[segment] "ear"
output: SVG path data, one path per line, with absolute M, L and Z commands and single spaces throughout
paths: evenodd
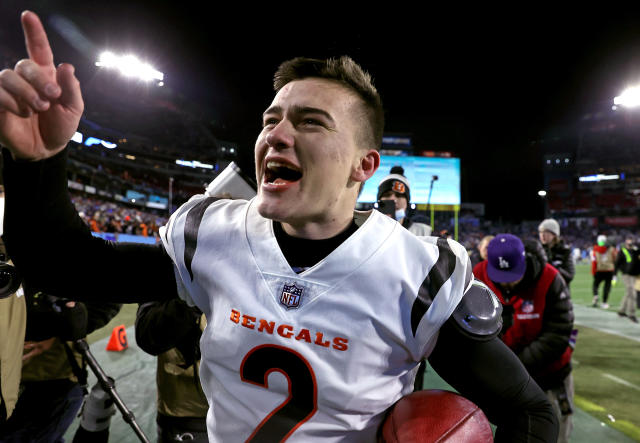
M 380 157 L 379 152 L 373 149 L 368 149 L 360 158 L 359 162 L 354 169 L 350 177 L 352 181 L 363 183 L 375 173 L 380 164 Z

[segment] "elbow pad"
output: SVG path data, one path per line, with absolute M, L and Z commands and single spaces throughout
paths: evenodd
M 478 280 L 474 280 L 451 316 L 449 320 L 463 334 L 475 340 L 484 341 L 491 339 L 499 334 L 502 327 L 502 306 L 497 297 L 490 288 Z

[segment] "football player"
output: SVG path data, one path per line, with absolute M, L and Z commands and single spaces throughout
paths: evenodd
M 328 60 L 294 59 L 282 64 L 275 76 L 275 97 L 263 113 L 263 128 L 254 146 L 258 195 L 249 201 L 217 199 L 206 194 L 196 196 L 177 210 L 162 231 L 161 246 L 114 244 L 92 237 L 69 201 L 66 188 L 66 145 L 76 129 L 83 110 L 82 90 L 70 64 L 53 65 L 53 55 L 42 24 L 33 12 L 24 12 L 22 20 L 29 57 L 0 74 L 0 141 L 4 146 L 6 197 L 6 244 L 25 277 L 54 293 L 132 303 L 179 296 L 205 313 L 208 322 L 201 339 L 201 381 L 210 405 L 207 422 L 210 441 L 373 441 L 388 408 L 412 390 L 417 364 L 426 357 L 443 378 L 482 408 L 497 428 L 497 438 L 506 441 L 555 440 L 558 425 L 547 399 L 512 352 L 496 336 L 500 329 L 500 303 L 486 287 L 474 281 L 466 249 L 452 240 L 415 236 L 378 211 L 353 212 L 359 188 L 377 170 L 383 127 L 382 102 L 368 75 L 349 57 Z

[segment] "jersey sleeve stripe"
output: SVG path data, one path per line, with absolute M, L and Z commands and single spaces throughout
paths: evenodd
M 455 270 L 456 262 L 456 257 L 449 245 L 446 239 L 437 239 L 437 245 L 439 252 L 439 257 L 422 284 L 417 297 L 413 304 L 411 312 L 411 325 L 413 334 L 415 337 L 419 323 L 427 311 L 433 299 L 444 284 L 451 276 Z
M 465 292 L 469 289 L 474 279 L 472 271 L 473 267 L 471 263 L 471 261 L 469 257 L 467 257 L 467 262 L 465 280 L 464 288 Z
M 184 263 L 192 281 L 193 281 L 192 262 L 196 250 L 198 233 L 202 219 L 207 208 L 214 202 L 220 199 L 216 197 L 207 197 L 198 203 L 189 210 L 186 216 L 184 231 L 184 242 L 185 246 L 184 251 Z
M 171 227 L 173 221 L 175 217 L 170 217 L 168 222 L 164 230 L 163 235 L 164 233 L 164 238 L 165 244 L 168 244 L 169 242 L 169 234 Z

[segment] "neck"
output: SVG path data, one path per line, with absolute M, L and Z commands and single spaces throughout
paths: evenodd
M 347 229 L 353 219 L 353 211 L 340 217 L 335 217 L 328 220 L 307 222 L 298 224 L 294 223 L 281 222 L 284 232 L 290 236 L 314 240 L 327 239 L 335 236 Z

